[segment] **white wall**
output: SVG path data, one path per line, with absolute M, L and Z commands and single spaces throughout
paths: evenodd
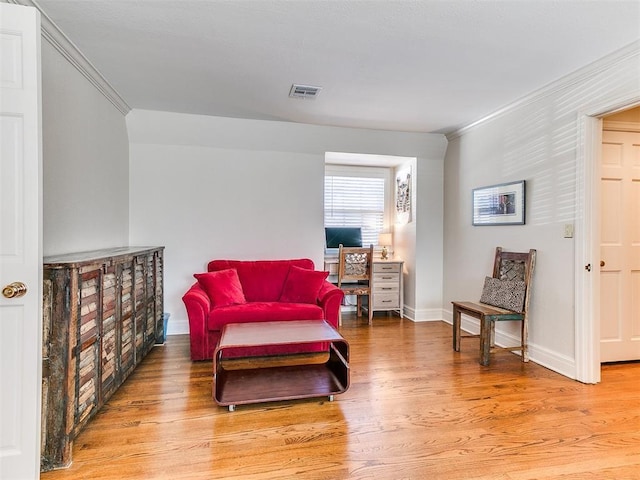
M 412 213 L 410 222 L 403 224 L 398 222 L 394 226 L 394 254 L 405 261 L 404 290 L 405 312 L 408 317 L 417 321 L 443 320 L 442 304 L 443 248 L 443 163 L 414 159 L 400 166 L 395 170 L 405 172 L 408 167 L 412 173 L 411 200 Z
M 490 275 L 495 247 L 501 246 L 508 250 L 525 251 L 533 247 L 538 250 L 537 266 L 534 274 L 530 315 L 531 359 L 575 379 L 575 341 L 576 321 L 583 321 L 575 318 L 575 277 L 583 266 L 575 264 L 576 242 L 585 239 L 563 238 L 565 224 L 575 224 L 581 212 L 576 212 L 576 189 L 583 172 L 577 168 L 577 159 L 584 140 L 581 135 L 579 118 L 594 105 L 608 104 L 613 105 L 640 94 L 640 67 L 638 43 L 607 59 L 588 67 L 521 102 L 491 119 L 451 137 L 445 160 L 445 207 L 444 232 L 445 244 L 444 305 L 451 320 L 451 300 L 477 300 L 480 296 L 484 275 Z M 522 179 L 526 180 L 526 226 L 471 226 L 471 192 L 473 188 Z M 518 326 L 500 325 L 500 340 L 511 341 L 519 337 Z
M 42 47 L 43 150 L 43 254 L 48 255 L 127 245 L 129 240 L 128 223 L 128 140 L 125 118 L 65 57 L 48 42 L 43 40 Z
M 436 162 L 417 162 L 416 211 L 418 220 L 415 225 L 416 231 L 415 261 L 416 267 L 416 296 L 415 305 L 417 318 L 432 320 L 440 320 L 444 318 L 442 309 L 443 293 L 443 285 L 442 281 L 444 264 L 443 258 L 444 238 L 443 214 L 444 192 L 444 164 Z
M 323 198 L 324 156 L 327 151 L 418 157 L 418 163 L 437 164 L 428 170 L 435 176 L 428 181 L 442 185 L 441 173 L 446 141 L 443 135 L 390 132 L 225 118 L 139 110 L 133 110 L 127 117 L 130 142 L 130 245 L 165 245 L 165 310 L 171 314 L 169 333 L 188 332 L 186 316 L 181 297 L 193 282 L 193 273 L 205 270 L 207 261 L 216 258 L 261 259 L 309 257 L 321 268 L 323 259 Z M 426 251 L 424 263 L 438 263 L 442 250 Z M 428 282 L 441 289 L 442 272 L 433 270 Z M 442 200 L 440 195 L 440 210 L 435 221 L 440 221 Z M 410 266 L 408 276 L 415 276 L 415 270 Z M 412 281 L 417 292 L 423 288 Z

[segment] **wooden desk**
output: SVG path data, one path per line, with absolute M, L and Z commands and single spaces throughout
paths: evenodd
M 390 259 L 384 260 L 380 258 L 375 258 L 373 266 L 373 278 L 371 281 L 371 287 L 372 293 L 368 304 L 373 306 L 373 311 L 397 311 L 402 319 L 403 317 L 403 261 L 399 259 Z M 329 281 L 333 283 L 337 283 L 338 268 L 338 256 L 326 256 L 324 259 L 324 269 L 330 272 Z

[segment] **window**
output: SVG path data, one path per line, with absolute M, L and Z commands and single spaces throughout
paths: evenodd
M 325 170 L 324 205 L 324 224 L 328 227 L 354 227 L 358 226 L 362 228 L 362 242 L 365 247 L 371 244 L 378 245 L 378 233 L 384 230 L 386 217 L 386 186 L 390 173 L 388 168 L 356 167 L 345 167 L 330 165 Z

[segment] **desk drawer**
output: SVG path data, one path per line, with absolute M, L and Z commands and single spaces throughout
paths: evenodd
M 374 273 L 373 277 L 374 285 L 388 283 L 394 283 L 399 286 L 400 278 L 400 273 Z
M 398 294 L 400 289 L 398 282 L 390 282 L 388 281 L 384 282 L 375 281 L 373 287 L 373 291 L 376 293 L 394 293 Z
M 401 263 L 376 263 L 374 262 L 373 266 L 373 270 L 374 274 L 377 273 L 387 273 L 394 272 L 399 273 L 401 268 Z
M 373 309 L 396 309 L 400 308 L 399 291 L 394 293 L 376 293 L 373 297 Z

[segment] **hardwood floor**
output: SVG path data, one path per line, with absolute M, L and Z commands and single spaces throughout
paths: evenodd
M 340 330 L 351 346 L 351 387 L 332 402 L 322 399 L 240 406 L 232 413 L 212 402 L 212 362 L 191 363 L 188 354 L 188 336 L 169 336 L 166 346 L 156 347 L 75 441 L 72 467 L 40 475 L 43 480 L 74 479 L 250 479 L 475 479 L 510 480 L 541 479 L 640 479 L 640 364 L 603 366 L 601 385 L 586 385 L 568 379 L 533 363 L 522 364 L 517 356 L 504 351 L 493 354 L 490 368 L 478 365 L 478 340 L 464 340 L 460 354 L 452 350 L 451 326 L 440 322 L 417 323 L 384 316 L 374 318 L 374 325 L 346 316 Z

